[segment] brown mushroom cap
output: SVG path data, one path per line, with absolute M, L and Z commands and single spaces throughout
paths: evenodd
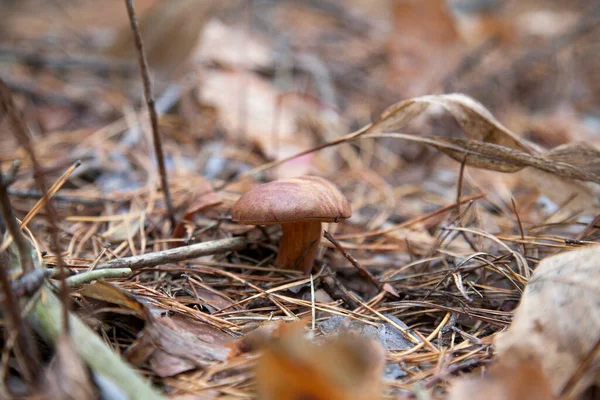
M 346 198 L 334 184 L 322 178 L 314 176 L 278 180 L 259 185 L 243 195 L 235 204 L 232 209 L 232 219 L 237 222 L 250 225 L 263 225 L 278 224 L 309 220 L 328 222 L 335 222 L 351 217 L 351 208 Z

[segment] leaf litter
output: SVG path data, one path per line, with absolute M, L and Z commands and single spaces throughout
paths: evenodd
M 81 275 L 103 264 L 222 239 L 243 237 L 249 244 L 181 261 L 177 258 L 133 269 L 127 278 L 97 280 L 70 289 L 75 312 L 115 352 L 150 379 L 165 397 L 177 399 L 248 398 L 294 399 L 469 398 L 578 398 L 596 382 L 595 267 L 598 237 L 599 140 L 595 133 L 568 132 L 554 138 L 552 118 L 567 115 L 573 127 L 594 124 L 592 97 L 577 98 L 563 91 L 561 98 L 540 101 L 551 72 L 579 85 L 593 85 L 589 75 L 572 76 L 577 69 L 591 70 L 569 48 L 590 46 L 593 9 L 568 10 L 571 23 L 550 32 L 507 21 L 521 21 L 533 11 L 513 5 L 486 14 L 457 1 L 451 13 L 441 1 L 428 11 L 439 23 L 420 32 L 420 6 L 378 1 L 375 12 L 362 14 L 349 11 L 373 8 L 372 2 L 257 2 L 253 5 L 179 0 L 176 8 L 151 0 L 139 2 L 140 22 L 159 93 L 176 93 L 174 106 L 160 115 L 171 192 L 177 211 L 177 226 L 170 228 L 155 166 L 149 127 L 133 93 L 137 79 L 120 70 L 121 63 L 135 60 L 127 29 L 118 30 L 114 21 L 125 21 L 121 2 L 103 8 L 82 2 L 69 11 L 81 17 L 53 29 L 36 13 L 33 1 L 10 14 L 11 40 L 32 46 L 31 37 L 53 35 L 78 57 L 94 51 L 122 59 L 70 61 L 37 55 L 37 65 L 14 48 L 1 48 L 1 73 L 25 118 L 30 123 L 37 152 L 49 182 L 61 182 L 53 200 L 57 206 L 61 253 L 43 252 L 43 267 L 55 270 L 61 257 L 71 274 Z M 323 240 L 312 277 L 273 267 L 281 231 L 276 227 L 245 227 L 230 222 L 232 203 L 257 183 L 297 174 L 322 175 L 337 183 L 353 205 L 353 218 L 325 229 L 335 241 Z M 66 338 L 45 351 L 56 359 L 47 368 L 52 394 L 85 398 L 91 390 L 108 391 L 101 374 L 71 371 L 69 365 L 85 365 Z M 22 159 L 21 171 L 8 192 L 18 218 L 37 208 L 33 164 L 12 138 L 12 127 L 0 113 L 1 170 L 15 159 Z M 517 68 L 536 47 L 558 49 L 557 59 L 574 68 L 557 72 L 536 57 L 535 80 Z M 19 359 L 8 338 L 4 343 L 9 392 L 23 390 Z M 50 227 L 39 214 L 28 222 L 29 236 L 39 251 L 50 248 Z M 110 41 L 89 22 L 96 12 L 116 38 Z M 466 23 L 476 23 L 490 42 L 477 43 L 475 35 L 466 37 Z M 65 180 L 58 179 L 78 157 L 84 164 Z M 68 29 L 99 42 L 73 41 Z M 549 17 L 560 11 L 557 5 L 536 15 Z M 523 90 L 494 90 L 499 75 L 502 85 Z M 444 83 L 452 82 L 452 94 L 439 94 Z M 157 15 L 166 18 L 159 31 L 153 29 Z M 110 79 L 87 69 L 92 67 L 109 71 Z M 58 57 L 64 49 L 49 46 L 47 53 Z M 23 20 L 31 22 L 31 31 L 22 32 Z M 510 127 L 535 126 L 535 133 Z M 95 93 L 94 102 L 76 93 Z M 384 35 L 387 22 L 393 33 Z

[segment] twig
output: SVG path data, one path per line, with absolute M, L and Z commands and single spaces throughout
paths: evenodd
M 335 300 L 340 300 L 350 309 L 355 309 L 359 307 L 359 305 L 343 285 L 333 274 L 329 269 L 328 274 L 323 276 L 322 283 L 323 281 L 323 288 L 330 297 Z
M 514 212 L 517 219 L 519 229 L 521 237 L 521 238 L 523 240 L 522 247 L 523 254 L 525 257 L 526 253 L 525 238 L 523 225 L 518 211 L 517 208 L 515 200 L 511 196 L 511 200 Z
M 331 242 L 340 253 L 358 270 L 361 275 L 372 283 L 379 290 L 383 290 L 383 287 L 381 283 L 373 277 L 373 275 L 363 267 L 360 264 L 352 255 L 347 252 L 337 240 L 326 231 L 325 230 L 323 236 Z
M 40 363 L 39 350 L 30 328 L 22 319 L 18 299 L 13 291 L 9 276 L 10 271 L 9 267 L 9 263 L 18 258 L 9 251 L 5 251 L 0 254 L 0 284 L 4 293 L 2 301 L 2 311 L 6 319 L 6 323 L 17 336 L 17 346 L 24 359 L 23 370 L 21 371 L 26 380 L 32 383 L 35 382 L 40 372 Z
M 95 270 L 99 270 L 109 268 L 131 268 L 133 271 L 141 268 L 146 268 L 168 263 L 172 263 L 224 252 L 238 250 L 246 246 L 248 242 L 245 238 L 236 237 L 201 243 L 188 246 L 184 246 L 162 251 L 124 258 L 111 260 L 96 266 Z
M 458 372 L 489 364 L 491 360 L 483 359 L 468 359 L 462 362 L 451 365 L 446 368 L 439 373 L 435 375 L 429 380 L 425 383 L 425 387 L 428 388 L 434 387 L 439 382 L 446 379 L 447 377 L 455 374 Z
M 44 268 L 34 268 L 31 273 L 23 273 L 17 278 L 12 281 L 12 287 L 13 291 L 18 298 L 25 297 L 29 297 L 35 293 L 41 288 L 44 283 L 46 278 L 50 275 L 51 270 Z
M 0 171 L 0 208 L 6 227 L 17 247 L 22 268 L 24 274 L 27 274 L 33 271 L 33 263 L 30 251 L 30 248 L 25 238 L 22 233 L 18 223 L 13 213 L 7 191 L 7 183 L 3 174 Z
M 458 183 L 457 186 L 456 208 L 456 213 L 460 215 L 460 206 L 462 198 L 463 187 L 464 181 L 464 174 L 468 155 L 466 155 L 460 166 Z
M 106 202 L 117 202 L 113 199 L 91 199 L 82 197 L 57 194 L 51 197 L 58 202 L 69 203 L 73 203 L 85 206 L 92 207 L 100 207 Z M 34 199 L 38 199 L 43 198 L 42 193 L 38 190 L 29 190 L 9 189 L 8 192 L 9 195 L 22 198 Z
M 0 104 L 5 111 L 13 128 L 13 133 L 18 142 L 23 148 L 29 156 L 34 172 L 34 177 L 40 191 L 44 194 L 44 198 L 47 214 L 47 220 L 50 227 L 51 247 L 56 256 L 58 266 L 61 272 L 61 297 L 64 307 L 63 311 L 64 315 L 64 332 L 68 334 L 69 329 L 67 316 L 69 305 L 68 287 L 65 282 L 66 276 L 66 268 L 62 259 L 60 246 L 59 242 L 56 210 L 50 200 L 50 195 L 48 191 L 43 170 L 38 161 L 31 138 L 29 130 L 15 104 L 11 92 L 2 80 L 0 80 Z M 72 169 L 76 168 L 79 165 L 77 161 Z
M 0 61 L 19 63 L 37 68 L 43 68 L 64 70 L 75 69 L 79 68 L 101 73 L 111 72 L 130 73 L 134 71 L 134 65 L 109 59 L 105 57 L 90 56 L 83 54 L 65 56 L 61 54 L 42 54 L 38 51 L 5 46 L 0 46 Z
M 129 277 L 132 273 L 132 270 L 129 268 L 114 268 L 112 269 L 94 270 L 81 273 L 67 278 L 67 283 L 70 287 L 74 287 L 81 286 L 82 284 L 101 279 L 113 279 Z
M 138 55 L 138 60 L 144 87 L 144 94 L 150 117 L 154 146 L 161 180 L 161 184 L 168 215 L 173 230 L 176 225 L 175 215 L 172 203 L 165 164 L 161 139 L 158 126 L 158 115 L 156 111 L 152 90 L 152 85 L 149 73 L 149 70 L 145 54 L 133 3 L 133 0 L 125 0 L 125 2 Z
M 162 399 L 161 395 L 150 386 L 148 382 L 144 379 L 118 355 L 114 353 L 98 335 L 92 331 L 77 317 L 68 313 L 70 321 L 72 343 L 76 352 L 90 367 L 95 373 L 111 382 L 130 399 L 158 400 Z M 29 315 L 31 323 L 41 336 L 54 344 L 61 334 L 61 327 L 65 325 L 62 321 L 62 308 L 60 302 L 51 290 L 44 289 L 44 301 L 38 300 Z

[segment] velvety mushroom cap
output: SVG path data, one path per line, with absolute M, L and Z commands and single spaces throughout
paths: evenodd
M 232 219 L 237 222 L 249 225 L 266 225 L 288 223 L 309 220 L 328 222 L 335 222 L 351 217 L 351 208 L 346 198 L 334 184 L 322 178 L 313 176 L 295 178 L 279 180 L 259 185 L 243 195 L 235 204 L 232 209 Z

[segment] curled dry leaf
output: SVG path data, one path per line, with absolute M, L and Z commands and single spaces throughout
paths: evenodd
M 277 338 L 262 342 L 263 351 L 257 363 L 256 369 L 259 398 L 263 400 L 288 400 L 303 399 L 326 400 L 371 400 L 380 399 L 382 394 L 381 378 L 384 362 L 384 353 L 382 348 L 375 342 L 350 332 L 342 332 L 334 338 L 329 338 L 319 345 L 306 339 L 302 328 L 303 324 L 300 322 L 281 326 L 281 333 Z
M 192 369 L 205 367 L 217 362 L 224 361 L 228 356 L 231 350 L 227 343 L 233 339 L 230 335 L 207 323 L 191 317 L 178 314 L 169 315 L 165 310 L 156 308 L 140 300 L 126 291 L 110 283 L 98 281 L 93 284 L 85 285 L 81 293 L 85 297 L 107 302 L 121 306 L 124 310 L 119 313 L 131 313 L 136 317 L 146 321 L 143 330 L 138 334 L 138 338 L 126 353 L 126 357 L 130 363 L 140 366 L 147 361 L 156 374 L 162 377 L 167 377 Z
M 546 152 L 538 146 L 521 138 L 497 121 L 485 107 L 474 99 L 462 94 L 421 96 L 393 104 L 372 123 L 352 133 L 313 148 L 248 171 L 243 175 L 252 175 L 316 151 L 359 139 L 389 137 L 418 142 L 434 147 L 461 163 L 479 168 L 511 173 L 520 172 L 530 172 L 528 179 L 537 183 L 544 194 L 560 204 L 565 200 L 565 192 L 569 198 L 573 192 L 586 199 L 598 198 L 600 178 L 598 174 L 600 151 L 591 144 L 583 142 L 558 147 L 550 151 Z M 404 127 L 427 110 L 430 105 L 440 106 L 449 112 L 462 128 L 468 138 L 453 138 L 433 136 L 425 137 L 397 133 Z M 547 174 L 551 174 L 557 183 L 550 188 L 546 184 Z M 558 184 L 563 190 L 556 190 Z
M 154 316 L 145 330 L 149 334 L 152 344 L 156 349 L 150 359 L 150 364 L 154 372 L 161 377 L 169 377 L 185 371 L 209 366 L 217 362 L 226 361 L 230 351 L 228 344 L 233 338 L 229 335 L 203 322 L 177 314 L 171 316 L 159 314 Z
M 139 25 L 145 51 L 150 67 L 160 73 L 166 75 L 170 74 L 185 65 L 198 41 L 205 24 L 217 9 L 236 5 L 236 0 L 219 1 L 211 0 L 174 0 L 172 1 L 159 1 L 139 18 Z M 117 59 L 128 60 L 135 60 L 137 56 L 133 43 L 133 36 L 128 23 L 121 30 L 112 46 L 106 50 L 106 55 Z
M 539 265 L 532 276 L 526 289 L 509 330 L 497 337 L 496 344 L 500 358 L 508 356 L 525 360 L 530 359 L 539 362 L 544 372 L 548 376 L 554 395 L 558 394 L 573 375 L 582 362 L 589 356 L 600 336 L 600 309 L 598 305 L 600 301 L 600 246 L 594 246 L 561 254 L 544 259 Z M 571 395 L 577 395 L 593 383 L 600 384 L 600 375 L 596 372 L 586 371 L 578 381 Z M 597 354 L 593 361 L 600 361 Z
M 397 103 L 389 107 L 368 129 L 369 133 L 398 131 L 424 112 L 431 105 L 439 105 L 451 114 L 462 128 L 469 139 L 491 143 L 529 153 L 535 153 L 541 151 L 536 145 L 520 138 L 499 122 L 493 116 L 483 105 L 472 98 L 463 94 L 456 93 L 444 95 L 432 95 L 417 97 Z
M 600 183 L 600 151 L 590 143 L 578 142 L 563 145 L 546 152 L 536 145 L 521 138 L 497 121 L 485 107 L 473 99 L 463 94 L 449 94 L 418 97 L 397 103 L 386 110 L 375 122 L 349 137 L 351 139 L 358 137 L 392 137 L 419 142 L 434 147 L 456 160 L 469 166 L 507 173 L 524 172 L 528 180 L 536 183 L 541 192 L 560 204 L 574 193 L 578 194 L 584 200 L 597 198 L 600 191 L 596 184 Z M 422 137 L 396 133 L 428 109 L 429 105 L 437 105 L 442 107 L 452 115 L 465 133 L 467 138 L 453 138 L 433 136 Z M 553 183 L 550 187 L 546 184 L 549 175 Z M 557 185 L 565 190 L 556 191 Z

